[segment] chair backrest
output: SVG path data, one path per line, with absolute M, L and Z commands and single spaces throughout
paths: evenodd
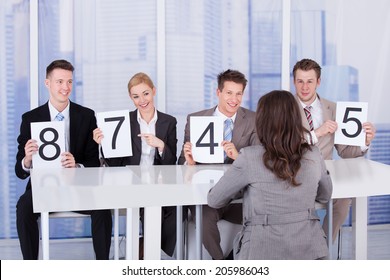
M 74 212 L 66 211 L 68 212 L 54 212 L 49 214 L 49 218 L 84 218 L 88 216 L 87 214 L 83 214 Z

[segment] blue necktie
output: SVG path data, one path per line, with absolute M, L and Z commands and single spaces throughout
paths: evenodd
M 55 118 L 56 121 L 63 121 L 65 117 L 61 114 L 63 113 L 58 113 Z
M 232 138 L 233 125 L 233 121 L 229 118 L 224 121 L 224 140 L 228 141 L 230 142 Z M 224 151 L 224 162 L 226 163 L 228 159 L 227 155 Z
M 64 121 L 65 118 L 63 114 L 62 113 L 58 113 L 55 118 L 55 121 Z M 65 131 L 65 150 L 68 151 L 69 143 L 67 138 L 67 134 Z
M 232 137 L 233 126 L 233 122 L 232 119 L 229 118 L 224 121 L 224 140 L 229 141 L 231 141 Z

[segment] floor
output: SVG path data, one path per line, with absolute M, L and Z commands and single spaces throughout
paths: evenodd
M 70 239 L 50 240 L 50 259 L 75 260 L 83 260 L 94 259 L 94 255 L 90 238 L 84 238 L 80 239 Z M 368 227 L 368 259 L 373 260 L 390 260 L 390 224 L 385 224 L 383 225 L 372 225 Z M 18 240 L 13 239 L 11 240 L 0 240 L 0 260 L 18 260 L 22 259 Z M 341 258 L 347 260 L 352 258 L 352 242 L 351 227 L 343 227 Z M 120 243 L 120 257 L 124 259 L 125 253 L 125 241 L 123 237 Z M 333 247 L 333 258 L 337 259 L 337 243 Z M 173 259 L 162 252 L 161 258 L 166 260 Z M 112 245 L 110 255 L 113 260 L 113 247 Z

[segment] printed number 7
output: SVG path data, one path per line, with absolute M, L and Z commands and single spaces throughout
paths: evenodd
M 115 129 L 112 140 L 112 149 L 115 150 L 116 148 L 116 141 L 119 130 L 121 126 L 125 119 L 125 117 L 123 116 L 121 117 L 117 117 L 105 118 L 104 120 L 105 122 L 109 122 L 118 121 L 118 123 Z
M 343 127 L 342 132 L 346 137 L 353 138 L 357 136 L 361 133 L 362 129 L 362 125 L 358 118 L 352 117 L 348 117 L 348 115 L 350 111 L 361 112 L 363 108 L 359 108 L 347 107 L 346 108 L 345 114 L 343 119 L 343 123 L 348 123 L 346 122 L 352 121 L 356 123 L 357 125 L 357 129 L 356 133 L 352 134 L 349 134 Z
M 210 122 L 196 143 L 196 147 L 209 147 L 210 149 L 210 154 L 213 155 L 214 155 L 214 147 L 218 147 L 218 143 L 215 143 L 214 140 L 214 123 L 212 122 Z M 210 137 L 209 143 L 201 143 L 208 131 L 210 131 L 209 135 Z

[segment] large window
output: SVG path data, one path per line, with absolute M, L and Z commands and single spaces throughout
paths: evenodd
M 149 74 L 157 86 L 158 109 L 178 118 L 178 153 L 181 149 L 186 114 L 216 106 L 216 78 L 218 73 L 229 68 L 240 70 L 249 80 L 242 105 L 254 111 L 259 97 L 271 90 L 281 88 L 282 65 L 283 21 L 283 0 L 166 0 L 162 2 L 155 0 L 87 0 L 83 1 L 67 0 L 38 0 L 39 92 L 39 105 L 47 101 L 48 94 L 44 84 L 46 66 L 54 59 L 65 58 L 75 65 L 75 86 L 71 99 L 98 112 L 123 109 L 135 109 L 127 93 L 127 82 L 134 73 L 142 71 Z M 368 158 L 390 164 L 390 111 L 385 106 L 390 103 L 390 97 L 387 93 L 386 75 L 390 72 L 390 25 L 387 19 L 390 3 L 386 0 L 376 0 L 374 6 L 371 1 L 303 0 L 291 0 L 291 15 L 290 70 L 297 60 L 306 57 L 317 60 L 323 68 L 322 83 L 318 90 L 321 95 L 332 100 L 365 101 L 369 102 L 369 118 L 377 127 L 377 136 L 370 149 Z M 24 190 L 26 182 L 16 178 L 14 171 L 16 146 L 21 114 L 30 109 L 30 95 L 38 94 L 29 90 L 29 42 L 38 38 L 29 38 L 29 0 L 2 0 L 0 4 L 0 156 L 0 238 L 16 238 L 15 207 L 17 200 Z M 51 225 L 51 237 L 90 235 L 90 223 L 88 219 L 59 219 Z M 370 198 L 369 223 L 390 223 L 390 197 Z

